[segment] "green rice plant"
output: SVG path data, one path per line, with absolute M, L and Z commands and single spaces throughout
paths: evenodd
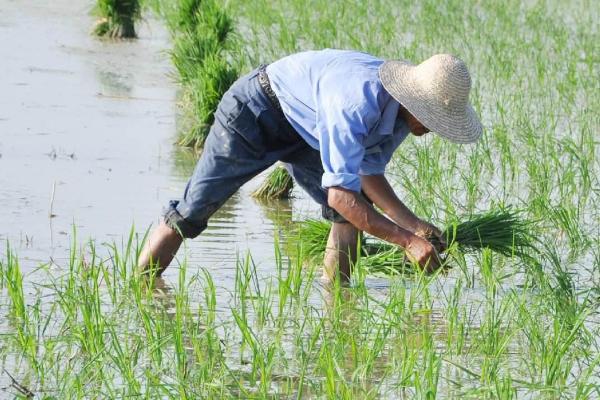
M 529 364 L 534 378 L 548 387 L 564 388 L 576 363 L 576 354 L 582 351 L 577 348 L 585 344 L 581 338 L 588 333 L 585 322 L 592 310 L 586 307 L 580 306 L 568 320 L 562 318 L 561 314 L 550 315 L 543 313 L 544 305 L 539 303 L 547 301 L 545 297 L 536 298 L 536 303 L 522 309 L 517 320 L 523 335 L 526 339 L 526 346 L 530 346 L 524 354 L 528 354 L 527 364 Z M 542 314 L 549 319 L 545 324 L 538 323 Z
M 465 341 L 465 323 L 462 319 L 459 312 L 460 310 L 460 303 L 463 287 L 462 282 L 457 282 L 452 291 L 452 292 L 447 300 L 447 321 L 448 325 L 446 343 L 447 352 L 450 354 L 459 354 L 463 352 Z
M 423 329 L 423 356 L 420 365 L 415 374 L 415 386 L 417 398 L 422 399 L 432 400 L 437 398 L 438 389 L 438 385 L 442 362 L 441 357 L 436 351 L 431 333 L 429 329 Z
M 5 280 L 6 282 L 7 267 L 6 263 L 2 261 L 4 260 L 0 260 L 0 290 L 4 289 L 5 285 L 6 285 Z
M 23 287 L 23 275 L 18 260 L 9 248 L 7 242 L 7 256 L 5 277 L 8 296 L 11 302 L 10 310 L 11 316 L 20 321 L 26 321 L 28 315 L 26 307 L 26 302 Z
M 25 296 L 23 280 L 23 274 L 17 258 L 11 251 L 7 242 L 6 281 L 6 287 L 10 304 L 9 320 L 14 327 L 16 343 L 19 349 L 29 362 L 32 367 L 37 370 L 40 367 L 37 361 L 38 351 L 38 343 L 34 324 L 29 309 L 27 302 L 28 298 Z
M 53 390 L 56 397 L 122 397 L 143 395 L 150 398 L 294 398 L 327 396 L 338 398 L 452 398 L 457 392 L 472 398 L 513 398 L 526 392 L 561 393 L 572 399 L 597 394 L 598 355 L 589 318 L 598 303 L 578 301 L 567 277 L 550 276 L 535 291 L 510 289 L 506 294 L 501 285 L 501 259 L 494 259 L 488 249 L 482 255 L 485 299 L 476 300 L 459 279 L 446 302 L 440 292 L 448 281 L 417 274 L 414 280 L 392 280 L 384 291 L 374 290 L 361 281 L 351 288 L 336 286 L 324 292 L 314 281 L 313 267 L 307 272 L 299 259 L 287 266 L 277 246 L 275 252 L 277 278 L 268 278 L 249 256 L 237 264 L 235 286 L 216 287 L 211 270 L 203 269 L 194 274 L 185 262 L 168 277 L 176 288 L 148 288 L 138 275 L 120 270 L 134 271 L 138 247 L 131 237 L 120 247 L 108 245 L 110 263 L 100 257 L 103 252 L 88 243 L 86 252 L 73 250 L 63 269 L 46 269 L 52 283 L 34 291 L 14 270 L 10 275 L 25 287 L 27 330 L 13 323 L 2 325 L 0 353 L 19 354 L 21 367 L 14 376 L 33 391 Z M 10 309 L 13 299 L 0 296 L 0 310 Z M 11 255 L 9 264 L 17 265 L 16 257 Z M 4 363 L 11 366 L 10 355 Z
M 322 257 L 325 251 L 331 227 L 331 224 L 325 221 L 314 219 L 308 219 L 298 223 L 294 233 L 291 237 L 291 242 L 300 245 L 303 257 L 313 258 Z
M 196 25 L 198 27 L 210 27 L 211 33 L 215 37 L 217 41 L 225 47 L 227 47 L 227 39 L 233 34 L 234 28 L 234 21 L 225 7 L 223 7 L 223 3 L 215 0 L 203 0 L 200 9 L 196 12 L 195 16 L 197 20 Z
M 209 272 L 206 269 L 202 270 L 204 278 L 204 288 L 206 311 L 205 309 L 204 324 L 205 330 L 203 333 L 205 340 L 202 346 L 197 346 L 197 354 L 202 354 L 206 359 L 207 368 L 215 368 L 218 362 L 220 362 L 222 353 L 221 343 L 216 332 L 216 292 L 214 282 Z
M 548 210 L 549 218 L 553 223 L 555 227 L 559 229 L 560 235 L 559 237 L 566 237 L 568 241 L 570 256 L 573 257 L 582 250 L 590 246 L 591 242 L 590 238 L 586 236 L 585 232 L 582 230 L 579 222 L 581 218 L 579 210 L 573 206 L 567 205 L 559 205 Z
M 563 2 L 557 0 L 504 2 L 465 0 L 406 2 L 348 2 L 283 0 L 228 1 L 226 9 L 245 39 L 244 52 L 230 54 L 230 34 L 218 54 L 246 70 L 295 51 L 325 47 L 354 48 L 387 58 L 401 58 L 418 62 L 439 51 L 453 52 L 465 60 L 474 74 L 472 100 L 487 129 L 480 143 L 472 146 L 453 146 L 434 136 L 407 139 L 396 152 L 387 173 L 411 209 L 433 220 L 454 222 L 446 229 L 457 274 L 428 279 L 422 275 L 401 279 L 365 280 L 360 267 L 356 286 L 327 292 L 314 277 L 318 267 L 276 254 L 276 266 L 254 247 L 257 268 L 240 266 L 238 286 L 232 284 L 235 265 L 188 265 L 184 285 L 179 285 L 177 268 L 164 275 L 166 287 L 147 289 L 134 275 L 136 244 L 127 249 L 98 249 L 97 256 L 73 250 L 71 259 L 55 246 L 52 266 L 31 271 L 37 263 L 27 256 L 16 271 L 16 256 L 11 255 L 11 272 L 3 254 L 0 260 L 0 358 L 7 372 L 0 375 L 3 387 L 10 385 L 8 373 L 30 390 L 17 394 L 13 388 L 2 388 L 8 397 L 72 398 L 520 398 L 600 398 L 600 372 L 598 306 L 600 258 L 597 223 L 600 204 L 598 129 L 598 32 L 599 10 L 590 0 Z M 540 220 L 542 229 L 530 229 L 536 248 L 521 249 L 532 258 L 520 260 L 527 267 L 524 275 L 510 258 L 493 256 L 491 249 L 475 256 L 460 252 L 460 222 L 471 221 L 474 210 L 523 201 L 529 218 Z M 361 245 L 361 264 L 385 255 L 386 245 L 367 237 Z M 180 65 L 193 83 L 204 53 L 200 44 L 193 56 Z M 198 122 L 188 82 L 181 85 L 185 114 Z M 473 253 L 485 241 L 486 226 L 470 227 Z M 182 15 L 197 25 L 194 6 L 206 1 L 188 0 Z M 516 255 L 517 234 L 503 235 L 507 255 Z M 185 1 L 148 0 L 161 4 L 164 12 Z M 306 244 L 299 240 L 289 244 L 300 253 Z M 185 23 L 173 31 L 188 32 Z M 23 307 L 24 319 L 14 318 Z M 326 232 L 318 251 L 325 249 Z M 455 285 L 449 297 L 443 292 Z
M 198 27 L 206 29 L 215 34 L 220 43 L 224 44 L 228 36 L 233 30 L 233 19 L 228 11 L 224 8 L 222 3 L 215 0 L 178 0 L 174 2 L 164 2 L 161 7 L 163 16 L 173 37 L 185 32 L 193 33 Z
M 173 48 L 171 52 L 171 60 L 177 71 L 178 75 L 178 81 L 183 85 L 193 85 L 193 81 L 201 73 L 203 65 L 208 57 L 213 57 L 221 52 L 222 46 L 216 39 L 209 28 L 204 32 L 199 33 L 193 32 L 184 32 L 173 39 Z
M 370 273 L 375 273 L 379 272 L 392 274 L 404 271 L 412 267 L 405 259 L 404 252 L 398 247 L 379 241 L 367 240 L 363 237 L 360 243 L 360 257 L 357 262 Z M 290 243 L 301 243 L 298 255 L 312 260 L 317 259 L 321 259 L 324 255 L 328 240 L 331 224 L 326 221 L 312 219 L 308 219 L 299 223 L 295 230 L 290 237 Z
M 293 179 L 286 169 L 282 166 L 276 166 L 274 170 L 267 176 L 263 182 L 251 195 L 256 198 L 271 200 L 269 199 L 288 198 L 293 188 Z
M 125 339 L 121 338 L 114 326 L 110 325 L 106 327 L 108 332 L 107 336 L 110 338 L 111 350 L 107 353 L 126 384 L 125 395 L 134 396 L 140 393 L 141 383 L 136 376 L 137 361 L 142 347 L 141 337 L 133 335 Z
M 493 397 L 502 400 L 512 400 L 518 398 L 516 388 L 514 387 L 514 383 L 509 372 L 506 376 L 502 377 L 498 377 L 495 381 L 492 393 Z
M 414 272 L 412 263 L 405 257 L 405 253 L 397 246 L 367 240 L 364 245 L 364 249 L 360 257 L 357 262 L 360 266 L 370 274 L 394 275 Z
M 97 11 L 102 19 L 96 23 L 93 32 L 96 36 L 115 38 L 136 38 L 135 26 L 135 22 L 141 18 L 141 7 L 140 0 L 98 0 L 97 7 Z
M 577 388 L 575 394 L 575 399 L 580 400 L 588 399 L 600 396 L 600 386 L 594 382 L 594 376 L 597 376 L 596 370 L 600 362 L 600 356 L 597 356 L 590 365 L 586 367 L 582 375 L 578 380 L 577 384 Z

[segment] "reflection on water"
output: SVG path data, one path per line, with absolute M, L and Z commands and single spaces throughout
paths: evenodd
M 181 179 L 188 179 L 192 174 L 199 156 L 199 153 L 195 150 L 191 148 L 187 147 L 174 146 L 173 150 L 171 155 L 172 175 L 180 178 Z
M 101 94 L 107 96 L 116 96 L 127 97 L 132 91 L 133 87 L 130 82 L 133 80 L 133 76 L 129 74 L 123 75 L 115 71 L 97 69 L 98 80 L 101 85 L 102 90 Z

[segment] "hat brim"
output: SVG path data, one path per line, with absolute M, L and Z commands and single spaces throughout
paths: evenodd
M 403 106 L 428 129 L 453 142 L 465 144 L 477 141 L 482 135 L 483 127 L 472 105 L 468 103 L 463 109 L 449 113 L 444 108 L 427 98 L 419 87 L 418 82 L 414 73 L 416 66 L 408 62 L 399 60 L 390 60 L 384 62 L 379 69 L 380 79 L 385 89 Z

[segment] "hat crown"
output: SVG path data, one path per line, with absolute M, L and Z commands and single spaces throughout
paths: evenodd
M 424 93 L 433 101 L 439 104 L 449 112 L 458 108 L 463 108 L 469 101 L 469 94 L 471 86 L 471 78 L 468 69 L 463 61 L 457 57 L 449 54 L 439 54 L 431 57 L 417 66 L 415 71 Z

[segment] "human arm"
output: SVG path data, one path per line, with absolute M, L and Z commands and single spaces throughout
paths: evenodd
M 334 186 L 329 188 L 328 193 L 328 204 L 337 211 L 349 222 L 359 229 L 379 238 L 399 246 L 405 250 L 407 255 L 411 261 L 418 263 L 422 268 L 429 272 L 434 271 L 439 268 L 441 263 L 437 252 L 431 243 L 424 239 L 399 226 L 382 215 L 378 212 L 357 192 L 339 187 Z
M 362 190 L 369 199 L 378 207 L 393 221 L 401 227 L 416 235 L 425 239 L 435 238 L 436 244 L 436 249 L 441 252 L 446 248 L 445 239 L 440 229 L 434 225 L 419 218 L 400 200 L 386 178 L 382 173 L 377 175 L 361 175 L 361 184 Z

